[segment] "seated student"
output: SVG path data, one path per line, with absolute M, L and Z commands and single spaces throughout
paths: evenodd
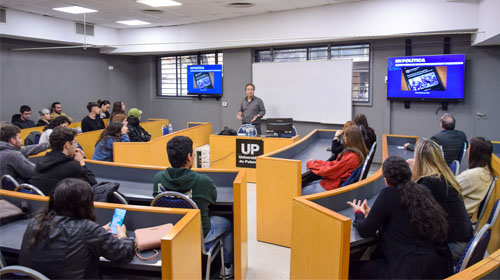
M 347 121 L 344 125 L 344 126 L 342 130 L 337 130 L 333 139 L 332 138 L 331 155 L 327 160 L 328 161 L 334 161 L 342 151 L 343 149 L 342 139 L 343 137 L 343 132 L 346 128 L 355 124 L 355 123 L 351 121 Z M 314 181 L 322 179 L 321 178 L 321 176 L 317 175 L 311 171 L 309 170 L 302 174 L 302 186 L 306 186 L 310 183 Z
M 0 175 L 10 175 L 19 183 L 24 183 L 29 181 L 33 175 L 35 164 L 26 158 L 29 156 L 47 150 L 49 144 L 41 144 L 25 146 L 22 146 L 22 140 L 20 136 L 20 128 L 11 124 L 2 124 L 0 127 Z
M 30 222 L 23 237 L 19 259 L 19 264 L 36 270 L 51 279 L 96 279 L 102 277 L 99 268 L 99 257 L 104 257 L 112 262 L 125 263 L 130 262 L 134 256 L 134 241 L 126 236 L 126 228 L 124 224 L 116 227 L 117 233 L 115 237 L 110 231 L 109 224 L 103 226 L 96 224 L 96 217 L 94 208 L 93 191 L 89 184 L 84 181 L 73 178 L 68 178 L 57 184 L 54 191 L 50 196 L 48 205 L 40 210 Z
M 109 109 L 110 107 L 110 101 L 106 100 L 100 100 L 100 98 L 97 102 L 101 110 L 101 111 L 100 115 L 101 119 L 109 119 L 110 117 Z
M 427 187 L 431 192 L 434 198 L 442 207 L 448 215 L 447 217 L 449 226 L 447 238 L 448 244 L 452 253 L 453 260 L 458 261 L 468 243 L 473 236 L 473 230 L 472 225 L 467 213 L 464 202 L 460 196 L 462 189 L 444 160 L 442 151 L 438 144 L 431 140 L 425 139 L 417 142 L 415 150 L 415 158 L 412 169 L 413 174 L 412 180 Z
M 45 108 L 43 108 L 39 110 L 39 113 L 40 117 L 36 125 L 37 126 L 45 126 L 49 124 L 51 119 L 50 112 L 50 110 Z
M 204 236 L 206 244 L 208 244 L 223 234 L 225 270 L 226 277 L 232 276 L 233 272 L 233 241 L 232 224 L 228 219 L 218 216 L 209 216 L 209 212 L 208 205 L 216 203 L 217 193 L 215 183 L 207 176 L 191 170 L 193 163 L 193 143 L 191 139 L 185 136 L 174 136 L 167 144 L 167 152 L 169 160 L 172 166 L 156 174 L 153 181 L 153 196 L 158 195 L 161 191 L 159 185 L 163 187 L 168 191 L 174 191 L 182 193 L 190 193 L 190 195 L 200 210 Z
M 110 123 L 104 130 L 101 134 L 96 144 L 92 160 L 108 161 L 113 162 L 113 142 L 131 142 L 127 134 L 128 129 L 127 126 L 120 123 Z
M 357 126 L 361 129 L 365 142 L 365 144 L 368 150 L 370 150 L 374 142 L 375 142 L 377 138 L 373 128 L 369 127 L 366 116 L 363 114 L 357 114 L 354 118 L 353 120 Z
M 151 139 L 151 135 L 140 125 L 141 115 L 142 115 L 142 111 L 136 108 L 131 108 L 128 113 L 128 119 L 127 117 L 128 127 L 128 135 L 130 139 L 131 142 L 147 142 Z
M 12 118 L 11 122 L 15 125 L 22 129 L 27 128 L 35 127 L 35 124 L 30 118 L 32 111 L 30 107 L 26 105 L 22 105 L 20 108 L 20 114 L 16 114 L 12 116 Z
M 53 120 L 44 128 L 39 140 L 39 143 L 45 143 L 49 144 L 49 138 L 53 130 L 57 127 L 68 127 L 71 123 L 71 122 L 67 117 L 63 116 L 59 116 Z
M 87 168 L 85 164 L 83 151 L 77 147 L 77 142 L 75 138 L 77 134 L 75 130 L 65 127 L 56 127 L 50 136 L 50 145 L 52 150 L 45 155 L 37 162 L 33 176 L 30 183 L 39 188 L 43 193 L 47 195 L 51 193 L 55 185 L 60 181 L 66 178 L 76 178 L 81 179 L 92 185 L 98 184 L 95 177 L 91 171 Z
M 449 166 L 454 160 L 458 160 L 462 152 L 463 154 L 463 145 L 467 142 L 467 138 L 464 132 L 459 130 L 456 130 L 455 127 L 456 122 L 454 117 L 450 113 L 446 113 L 441 116 L 440 122 L 440 126 L 442 130 L 431 137 L 430 140 L 435 142 L 442 147 L 442 149 L 446 163 Z M 409 143 L 405 143 L 404 148 L 412 151 L 415 149 L 414 145 Z
M 338 188 L 344 180 L 347 180 L 353 171 L 363 165 L 365 158 L 368 153 L 361 131 L 357 126 L 354 125 L 349 127 L 344 131 L 343 140 L 344 149 L 335 161 L 311 160 L 307 162 L 307 166 L 313 173 L 322 177 L 322 179 L 319 184 L 313 184 L 303 187 L 302 191 L 302 195 L 312 194 L 326 191 Z
M 100 117 L 101 110 L 100 109 L 99 105 L 95 102 L 89 102 L 87 106 L 89 113 L 84 119 L 83 117 L 81 124 L 82 132 L 87 132 L 97 130 L 104 129 L 105 127 L 104 123 Z
M 60 102 L 53 102 L 51 106 L 52 113 L 51 114 L 51 119 L 53 120 L 58 117 L 60 116 L 64 116 L 66 117 L 71 121 L 69 122 L 73 122 L 73 119 L 66 114 L 67 113 L 62 112 L 62 106 Z
M 446 242 L 448 224 L 444 210 L 433 198 L 428 189 L 424 186 L 411 182 L 412 174 L 410 168 L 403 158 L 392 156 L 383 161 L 383 174 L 387 187 L 381 190 L 372 207 L 368 207 L 366 200 L 349 202 L 355 213 L 355 220 L 353 224 L 363 238 L 374 236 L 379 232 L 379 242 L 377 250 L 371 257 L 369 261 L 354 262 L 350 263 L 350 279 L 442 279 L 452 275 L 452 267 L 451 254 Z
M 477 213 L 480 203 L 484 200 L 494 176 L 497 176 L 491 165 L 491 160 L 493 149 L 492 142 L 483 137 L 475 137 L 470 140 L 470 146 L 468 150 L 469 168 L 461 173 L 456 178 L 462 188 L 462 196 L 464 200 L 468 215 L 471 217 Z
M 116 114 L 116 115 L 112 117 L 110 122 L 115 123 L 121 123 L 125 126 L 128 126 L 127 116 L 124 114 Z
M 117 101 L 113 103 L 112 113 L 111 113 L 110 117 L 111 121 L 113 119 L 115 115 L 120 114 L 126 115 L 125 111 L 126 107 L 124 103 L 121 101 Z
M 336 159 L 343 149 L 343 142 L 342 140 L 344 131 L 346 128 L 356 124 L 352 121 L 347 121 L 344 125 L 343 129 L 341 130 L 337 130 L 333 139 L 332 140 L 331 152 L 332 154 L 330 158 L 326 161 L 331 161 Z

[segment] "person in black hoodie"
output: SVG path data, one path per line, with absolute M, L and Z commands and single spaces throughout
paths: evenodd
M 127 117 L 128 127 L 128 135 L 130 139 L 130 142 L 147 142 L 151 139 L 151 135 L 140 125 L 141 115 L 142 115 L 142 111 L 136 108 L 131 108 L 128 113 L 128 119 Z
M 83 151 L 77 148 L 77 142 L 75 138 L 77 132 L 72 129 L 64 127 L 56 127 L 51 134 L 49 139 L 52 151 L 48 153 L 36 164 L 34 174 L 32 178 L 31 183 L 47 195 L 51 193 L 58 182 L 66 178 L 76 178 L 81 179 L 87 182 L 91 185 L 95 185 L 97 182 L 92 172 L 85 167 L 84 155 Z
M 22 105 L 20 108 L 20 114 L 16 114 L 12 116 L 12 118 L 11 122 L 15 125 L 22 129 L 27 128 L 35 127 L 35 125 L 34 121 L 30 120 L 30 118 L 32 111 L 30 107 L 26 105 Z

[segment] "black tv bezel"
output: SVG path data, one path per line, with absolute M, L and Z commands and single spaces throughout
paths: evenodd
M 442 54 L 424 55 L 402 56 L 389 56 L 387 59 L 387 66 L 390 58 L 398 58 L 402 57 L 409 58 L 413 57 L 432 56 L 437 56 L 460 55 L 464 55 L 464 71 L 463 80 L 464 84 L 463 97 L 461 98 L 438 98 L 404 97 L 388 97 L 388 86 L 389 82 L 387 79 L 386 94 L 386 99 L 393 101 L 402 101 L 409 102 L 413 101 L 424 102 L 463 102 L 465 98 L 466 75 L 466 66 L 465 68 L 466 62 L 465 53 L 456 53 L 454 54 Z M 389 66 L 387 69 L 387 78 L 389 75 Z

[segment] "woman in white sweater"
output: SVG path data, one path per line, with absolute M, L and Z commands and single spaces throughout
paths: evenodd
M 47 125 L 46 125 L 40 138 L 39 143 L 50 143 L 49 139 L 53 129 L 60 126 L 67 127 L 71 124 L 71 122 L 68 117 L 62 116 L 58 116 L 60 117 L 57 117 L 53 120 Z
M 462 194 L 468 214 L 472 217 L 478 212 L 479 205 L 486 195 L 495 173 L 491 165 L 491 159 L 493 148 L 491 141 L 483 137 L 475 137 L 470 140 L 470 146 L 468 151 L 469 165 L 469 169 L 464 171 L 456 177 L 462 188 Z

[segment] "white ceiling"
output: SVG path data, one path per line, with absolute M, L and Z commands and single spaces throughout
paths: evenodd
M 76 21 L 84 21 L 84 14 L 74 15 L 53 10 L 53 8 L 74 5 L 97 10 L 97 13 L 90 13 L 86 15 L 86 22 L 112 28 L 133 28 L 165 26 L 172 26 L 230 18 L 260 14 L 318 6 L 333 4 L 339 4 L 348 2 L 367 1 L 365 0 L 245 0 L 175 0 L 183 4 L 182 6 L 165 7 L 155 8 L 139 3 L 134 0 L 1 0 L 2 7 L 48 16 Z M 116 23 L 116 21 L 129 20 L 134 20 L 150 21 L 151 25 L 133 26 L 128 26 Z M 234 8 L 227 5 L 234 2 L 248 2 L 254 5 L 248 8 Z M 149 9 L 160 10 L 160 13 L 152 13 L 144 11 Z

